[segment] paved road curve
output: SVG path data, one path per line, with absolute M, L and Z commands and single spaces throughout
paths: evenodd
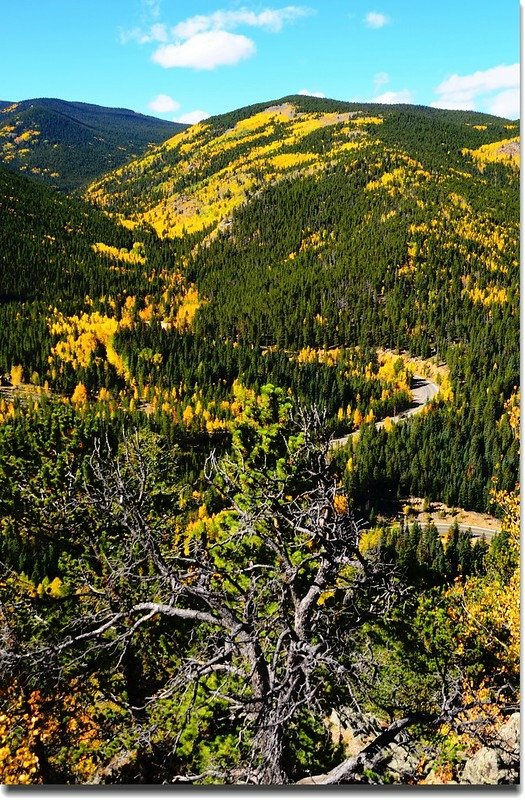
M 412 398 L 412 402 L 409 408 L 397 415 L 390 417 L 391 421 L 394 423 L 404 420 L 415 414 L 420 413 L 426 404 L 430 402 L 439 391 L 439 386 L 422 376 L 417 375 L 413 375 L 411 387 Z M 458 523 L 459 531 L 470 531 L 473 538 L 481 538 L 484 536 L 488 539 L 492 538 L 498 531 L 491 528 L 486 528 L 462 523 Z M 336 449 L 345 446 L 351 437 L 357 435 L 360 431 L 356 431 L 344 437 L 333 439 L 330 443 L 330 449 Z M 442 534 L 448 532 L 453 523 L 449 522 L 445 523 L 433 521 L 439 533 Z M 377 422 L 374 426 L 378 429 L 384 427 L 385 421 L 384 419 Z
M 458 523 L 459 530 L 466 532 L 470 531 L 472 535 L 472 538 L 480 538 L 484 537 L 488 539 L 492 538 L 499 531 L 492 528 L 485 528 L 476 526 L 472 526 L 464 523 Z M 447 533 L 454 523 L 445 523 L 433 522 L 439 533 Z
M 437 385 L 426 378 L 418 375 L 413 375 L 411 388 L 412 398 L 412 402 L 409 408 L 397 415 L 390 417 L 391 423 L 396 423 L 413 415 L 420 412 L 427 403 L 438 393 L 439 389 Z M 335 439 L 330 442 L 330 449 L 337 449 L 346 445 L 350 438 L 358 434 L 359 430 L 347 435 L 347 436 Z M 376 423 L 375 426 L 378 430 L 385 425 L 384 419 Z

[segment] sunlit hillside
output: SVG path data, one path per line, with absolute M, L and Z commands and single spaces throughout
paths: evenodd
M 335 103 L 302 98 L 290 98 L 262 108 L 256 107 L 201 123 L 174 137 L 147 156 L 122 167 L 89 188 L 87 197 L 107 210 L 119 212 L 125 220 L 134 223 L 145 221 L 152 225 L 160 236 L 175 236 L 227 228 L 233 211 L 266 185 L 288 178 L 317 174 L 331 169 L 336 164 L 377 158 L 378 149 L 387 146 L 386 154 L 392 156 L 399 148 L 388 148 L 397 111 L 387 107 Z M 451 131 L 468 143 L 462 154 L 465 165 L 497 160 L 509 165 L 516 165 L 520 152 L 511 144 L 518 139 L 497 141 L 518 128 L 515 124 L 477 114 L 446 112 L 438 120 L 446 120 Z M 393 191 L 412 180 L 409 173 L 414 170 L 416 180 L 428 178 L 417 159 L 405 158 L 403 164 L 391 172 L 385 172 L 384 183 L 390 183 Z M 424 114 L 414 114 L 414 119 L 427 124 L 433 121 L 426 109 Z M 400 127 L 397 144 L 401 144 L 407 132 Z M 382 135 L 381 127 L 386 119 L 388 131 Z
M 518 320 L 519 178 L 519 123 L 472 112 L 446 111 L 414 106 L 360 105 L 306 97 L 288 97 L 209 119 L 170 139 L 143 159 L 136 160 L 88 187 L 87 198 L 137 234 L 145 223 L 178 254 L 174 264 L 194 286 L 200 303 L 190 325 L 195 338 L 192 358 L 202 371 L 204 341 L 218 341 L 221 347 L 296 353 L 304 348 L 397 347 L 424 358 L 434 357 L 451 363 L 458 413 L 435 426 L 426 421 L 429 470 L 408 474 L 400 463 L 392 472 L 416 492 L 445 493 L 449 500 L 479 507 L 487 502 L 494 470 L 509 477 L 507 458 L 495 458 L 500 430 L 496 424 L 518 381 L 517 345 L 512 345 Z M 147 326 L 125 330 L 115 338 L 131 363 L 144 346 L 165 354 L 164 365 L 173 363 L 176 345 Z M 467 468 L 450 471 L 436 437 L 472 436 L 473 430 L 484 430 L 481 444 L 466 456 Z M 344 429 L 348 403 L 335 390 L 323 396 Z M 150 364 L 144 371 L 150 383 L 159 383 L 166 368 Z M 359 407 L 364 419 L 371 409 Z M 350 403 L 350 418 L 357 405 Z

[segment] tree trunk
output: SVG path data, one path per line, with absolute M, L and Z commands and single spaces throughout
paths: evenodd
M 267 717 L 262 719 L 258 724 L 258 729 L 255 735 L 252 749 L 255 761 L 257 765 L 252 772 L 252 776 L 256 783 L 262 785 L 282 785 L 290 783 L 288 750 L 284 733 L 284 724 L 276 719 L 277 714 L 273 712 Z

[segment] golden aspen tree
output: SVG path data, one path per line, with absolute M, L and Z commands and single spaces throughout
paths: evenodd
M 76 386 L 73 392 L 71 397 L 71 401 L 73 404 L 78 406 L 86 404 L 88 399 L 88 393 L 86 388 L 84 384 L 80 382 Z
M 10 381 L 13 386 L 18 386 L 23 383 L 24 377 L 23 369 L 22 365 L 12 365 L 10 372 Z

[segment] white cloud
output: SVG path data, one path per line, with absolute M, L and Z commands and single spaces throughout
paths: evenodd
M 148 103 L 148 108 L 157 113 L 171 113 L 177 111 L 180 107 L 180 103 L 175 100 L 168 95 L 164 94 L 160 94 Z
M 390 21 L 389 17 L 381 13 L 373 11 L 367 14 L 365 18 L 365 22 L 368 27 L 375 28 L 381 28 L 388 24 Z
M 244 7 L 234 10 L 219 10 L 207 15 L 197 15 L 183 20 L 173 27 L 169 28 L 164 23 L 156 22 L 146 29 L 137 28 L 119 33 L 122 44 L 134 40 L 141 44 L 156 43 L 160 44 L 152 55 L 152 60 L 165 68 L 178 67 L 185 67 L 210 70 L 222 65 L 233 65 L 254 55 L 256 48 L 254 41 L 246 36 L 230 32 L 242 26 L 259 28 L 274 33 L 281 31 L 284 25 L 299 18 L 315 13 L 313 9 L 304 6 L 290 5 L 276 9 L 266 9 L 256 12 Z M 144 0 L 146 6 L 154 17 L 158 19 L 159 0 Z
M 181 22 L 171 29 L 172 35 L 179 39 L 188 39 L 194 36 L 207 31 L 213 26 L 210 23 L 210 18 L 203 15 L 198 15 Z
M 218 30 L 220 31 L 209 31 L 195 35 L 181 43 L 162 45 L 152 54 L 152 60 L 165 68 L 180 67 L 211 70 L 223 65 L 233 65 L 252 56 L 256 50 L 255 43 L 249 37 Z
M 407 104 L 412 103 L 413 99 L 412 93 L 409 90 L 406 89 L 398 91 L 388 91 L 375 97 L 372 102 L 387 104 L 400 104 L 398 103 Z
M 120 40 L 123 45 L 131 41 L 136 41 L 140 44 L 145 44 L 153 42 L 167 42 L 169 37 L 167 29 L 165 25 L 161 23 L 155 23 L 146 31 L 139 28 L 135 28 L 130 30 L 120 32 Z
M 470 75 L 462 76 L 454 74 L 449 78 L 441 83 L 436 90 L 438 94 L 468 93 L 474 95 L 488 92 L 494 90 L 505 88 L 513 88 L 519 85 L 519 64 L 514 64 L 509 66 L 503 65 L 483 71 L 478 71 Z
M 311 91 L 307 89 L 301 89 L 298 93 L 299 95 L 316 97 L 319 98 L 326 98 L 326 95 L 324 93 L 313 91 Z
M 160 44 L 152 55 L 152 60 L 163 67 L 188 67 L 194 69 L 214 69 L 219 66 L 236 64 L 254 55 L 256 51 L 255 42 L 246 36 L 230 32 L 235 29 L 242 26 L 264 29 L 272 33 L 278 33 L 286 23 L 314 13 L 313 9 L 302 6 L 289 5 L 282 8 L 268 9 L 256 12 L 244 7 L 236 10 L 226 11 L 219 10 L 207 15 L 202 14 L 183 20 L 170 29 L 163 23 L 157 21 L 147 29 L 139 28 L 120 32 L 120 41 L 124 44 L 130 41 L 136 41 L 140 44 L 148 44 L 154 42 Z M 144 4 L 154 18 L 158 18 L 160 11 L 159 0 L 143 0 Z
M 435 101 L 431 103 L 431 107 L 439 109 L 454 110 L 476 110 L 475 105 L 473 101 L 463 100 L 456 99 L 456 100 L 451 99 L 447 100 Z
M 160 4 L 159 0 L 142 0 L 143 4 L 144 11 L 150 14 L 153 18 L 158 19 L 160 15 Z
M 388 73 L 384 72 L 378 72 L 374 77 L 374 84 L 375 90 L 381 86 L 386 84 L 390 82 L 390 77 Z
M 517 119 L 520 115 L 520 93 L 519 88 L 515 88 L 506 90 L 495 95 L 488 107 L 489 112 L 494 115 L 510 119 Z
M 192 125 L 197 123 L 210 117 L 209 113 L 202 110 L 198 109 L 193 111 L 183 114 L 173 120 L 175 122 Z
M 244 8 L 233 11 L 220 10 L 208 15 L 197 15 L 180 22 L 172 29 L 172 33 L 175 38 L 187 39 L 204 32 L 212 30 L 232 30 L 241 26 L 259 27 L 264 28 L 272 32 L 279 32 L 285 23 L 313 13 L 311 9 L 300 6 L 287 6 L 280 9 L 267 9 L 257 13 Z
M 436 87 L 437 100 L 432 103 L 433 107 L 439 108 L 473 110 L 484 110 L 502 116 L 519 116 L 519 98 L 520 74 L 519 63 L 511 65 L 501 65 L 482 71 L 477 71 L 469 75 L 460 76 L 456 74 L 452 75 Z M 503 113 L 509 111 L 513 114 Z
M 168 35 L 167 30 L 165 25 L 161 23 L 157 23 L 152 25 L 150 31 L 150 36 L 152 40 L 162 42 L 166 42 L 168 39 Z

